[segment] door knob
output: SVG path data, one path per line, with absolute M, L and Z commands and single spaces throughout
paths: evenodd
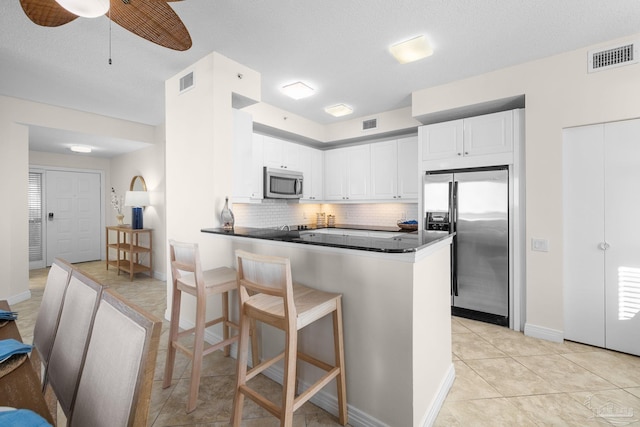
M 610 245 L 606 242 L 601 242 L 598 246 L 600 250 L 605 250 L 605 251 L 610 248 Z
M 53 220 L 54 218 L 54 214 L 53 212 L 49 212 L 48 214 L 48 218 L 49 220 Z

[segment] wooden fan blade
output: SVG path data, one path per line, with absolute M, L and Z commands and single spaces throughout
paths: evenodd
M 55 0 L 20 0 L 21 5 L 26 15 L 31 21 L 38 25 L 49 27 L 56 27 L 72 21 L 78 17 L 60 6 Z
M 111 18 L 114 22 L 137 35 L 161 46 L 180 51 L 188 50 L 192 44 L 191 38 L 186 28 L 178 16 L 165 0 L 130 0 L 127 5 L 121 0 L 111 0 Z

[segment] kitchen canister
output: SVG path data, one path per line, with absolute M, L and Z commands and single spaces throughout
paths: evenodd
M 317 220 L 316 221 L 316 226 L 319 227 L 325 227 L 325 213 L 323 212 L 321 213 L 317 213 L 316 216 Z
M 330 227 L 335 227 L 335 215 L 328 215 L 327 218 L 327 226 Z

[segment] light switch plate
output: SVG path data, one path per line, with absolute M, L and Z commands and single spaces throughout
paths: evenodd
M 532 238 L 531 241 L 531 247 L 532 251 L 548 252 L 549 248 L 549 243 L 547 239 L 540 239 Z

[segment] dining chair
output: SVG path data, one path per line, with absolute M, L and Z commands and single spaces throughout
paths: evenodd
M 59 321 L 62 308 L 63 299 L 74 267 L 63 259 L 55 258 L 51 266 L 47 278 L 36 320 L 33 332 L 33 346 L 36 351 L 31 352 L 31 357 L 32 363 L 36 372 L 42 380 L 43 387 L 46 387 L 46 378 L 49 359 Z
M 163 388 L 171 386 L 176 350 L 186 354 L 191 360 L 190 388 L 187 400 L 187 412 L 191 412 L 196 408 L 203 357 L 219 349 L 224 349 L 225 356 L 229 356 L 231 344 L 237 342 L 238 336 L 230 336 L 230 327 L 239 329 L 238 324 L 231 321 L 229 315 L 229 292 L 237 289 L 236 272 L 233 268 L 223 267 L 202 271 L 198 244 L 186 243 L 169 240 L 172 277 L 172 302 L 169 337 L 164 377 Z M 183 292 L 195 296 L 196 301 L 195 327 L 179 332 L 181 301 Z M 206 321 L 206 310 L 207 296 L 221 294 L 222 308 L 221 316 L 211 320 Z M 204 338 L 205 328 L 217 324 L 221 324 L 223 336 L 221 341 L 205 348 Z M 193 348 L 189 347 L 180 342 L 180 338 L 188 335 L 193 335 Z M 252 346 L 254 364 L 258 363 L 257 345 Z
M 153 379 L 161 329 L 162 321 L 122 297 L 112 290 L 104 290 L 95 317 L 79 382 L 68 425 L 72 427 L 104 427 L 147 426 Z
M 291 426 L 293 422 L 293 413 L 332 380 L 336 379 L 338 404 L 338 422 L 344 426 L 348 421 L 344 357 L 341 294 L 324 292 L 293 283 L 289 258 L 254 254 L 240 250 L 236 250 L 240 307 L 240 338 L 238 347 L 237 380 L 233 406 L 232 425 L 241 426 L 244 398 L 248 397 L 280 420 L 280 426 Z M 273 358 L 265 360 L 247 371 L 249 328 L 250 320 L 257 320 L 285 332 L 284 351 Z M 298 349 L 298 331 L 329 314 L 333 315 L 333 329 L 334 364 L 326 363 Z M 284 366 L 282 399 L 279 406 L 247 382 L 280 360 L 284 360 Z M 297 370 L 300 360 L 327 372 L 314 383 L 296 397 Z
M 68 418 L 75 397 L 81 370 L 95 315 L 103 290 L 103 285 L 78 270 L 74 268 L 65 294 L 59 323 L 51 351 L 47 373 L 48 382 L 52 388 L 64 413 Z

